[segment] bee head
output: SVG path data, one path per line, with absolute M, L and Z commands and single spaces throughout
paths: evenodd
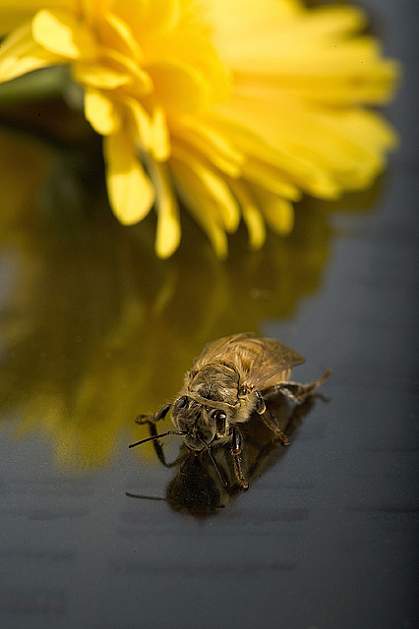
M 209 408 L 187 396 L 182 396 L 176 400 L 173 409 L 173 418 L 175 425 L 180 432 L 184 433 L 184 437 L 185 445 L 191 450 L 196 451 L 200 451 L 206 448 L 214 441 L 216 437 L 225 436 L 227 417 L 225 410 Z

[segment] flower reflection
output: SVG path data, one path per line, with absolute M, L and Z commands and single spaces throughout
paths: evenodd
M 39 430 L 51 436 L 59 466 L 97 467 L 108 462 L 124 430 L 124 443 L 147 434 L 132 423 L 138 412 L 149 412 L 177 393 L 185 371 L 206 341 L 241 330 L 259 332 L 263 321 L 291 316 L 301 300 L 319 288 L 333 237 L 325 207 L 301 205 L 294 235 L 280 242 L 272 237 L 262 251 L 247 253 L 246 238 L 239 239 L 226 265 L 218 262 L 207 248 L 194 244 L 196 229 L 192 222 L 183 226 L 191 233 L 181 254 L 167 262 L 157 262 L 146 231 L 154 229 L 151 223 L 128 232 L 99 209 L 106 200 L 106 193 L 94 186 L 95 175 L 88 176 L 84 169 L 60 169 L 60 154 L 2 134 L 0 185 L 8 191 L 2 200 L 0 243 L 3 272 L 2 290 L 8 282 L 9 290 L 0 293 L 2 343 L 0 347 L 2 420 L 18 417 L 18 436 Z M 136 456 L 152 454 L 152 446 L 147 447 Z M 22 181 L 15 173 L 29 173 Z M 79 212 L 72 211 L 71 204 L 77 205 Z M 62 181 L 57 173 L 66 172 Z M 52 206 L 61 211 L 47 211 Z

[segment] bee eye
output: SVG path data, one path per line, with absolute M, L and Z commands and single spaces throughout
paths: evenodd
M 187 396 L 182 396 L 177 400 L 176 405 L 175 404 L 177 410 L 180 410 L 185 408 L 188 404 L 188 400 Z
M 217 410 L 212 411 L 211 416 L 214 419 L 218 422 L 221 422 L 225 420 L 226 418 L 226 414 L 224 411 L 215 409 Z

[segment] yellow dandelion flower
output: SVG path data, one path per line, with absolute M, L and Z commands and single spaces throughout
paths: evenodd
M 217 254 L 222 257 L 227 253 L 227 234 L 236 230 L 242 218 L 248 229 L 251 246 L 258 249 L 265 240 L 265 224 L 281 234 L 287 234 L 293 227 L 293 204 L 304 192 L 325 199 L 338 197 L 344 190 L 365 187 L 383 167 L 385 156 L 396 140 L 390 128 L 378 115 L 366 110 L 365 106 L 385 103 L 391 95 L 397 70 L 396 63 L 383 59 L 377 41 L 361 32 L 366 22 L 361 10 L 345 6 L 307 9 L 301 0 L 14 0 L 0 0 L 0 22 L 3 34 L 9 33 L 0 49 L 0 82 L 4 82 L 47 66 L 69 64 L 73 79 L 84 88 L 84 114 L 96 132 L 103 136 L 109 198 L 114 213 L 124 225 L 140 222 L 154 206 L 157 214 L 156 252 L 164 259 L 177 249 L 181 237 L 178 198 L 206 232 Z

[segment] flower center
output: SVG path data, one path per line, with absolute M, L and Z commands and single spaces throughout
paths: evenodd
M 215 102 L 225 100 L 229 92 L 230 79 L 228 69 L 221 61 L 213 41 L 213 33 L 200 4 L 192 0 L 154 0 L 147 2 L 127 2 L 120 0 L 115 0 L 110 7 L 118 23 L 119 34 L 125 29 L 124 42 L 130 41 L 133 50 L 133 41 L 141 52 L 141 59 L 137 54 L 137 61 L 150 77 L 153 85 L 152 96 L 156 104 L 164 109 L 168 117 L 171 118 L 207 110 Z M 112 44 L 108 36 L 106 44 Z

